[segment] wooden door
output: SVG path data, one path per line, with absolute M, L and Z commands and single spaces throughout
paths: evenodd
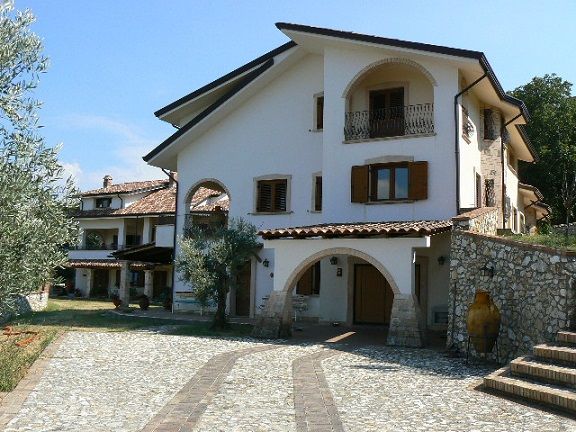
M 153 276 L 153 298 L 161 298 L 163 293 L 166 293 L 166 295 L 169 295 L 167 288 L 167 271 L 154 271 Z
M 235 314 L 238 316 L 249 316 L 250 312 L 250 297 L 251 275 L 251 263 L 249 260 L 243 267 L 239 273 L 237 279 L 235 302 L 236 307 Z
M 105 269 L 95 269 L 93 272 L 93 284 L 92 289 L 90 295 L 92 297 L 108 297 L 109 274 L 109 270 Z
M 401 87 L 391 89 L 370 91 L 369 95 L 370 113 L 370 135 L 372 138 L 398 136 L 404 135 L 404 89 Z
M 354 323 L 381 324 L 389 324 L 393 299 L 393 293 L 385 277 L 373 266 L 369 264 L 356 264 L 354 270 Z

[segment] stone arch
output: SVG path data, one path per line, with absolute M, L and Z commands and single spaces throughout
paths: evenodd
M 185 202 L 186 208 L 189 208 L 191 202 L 194 195 L 200 187 L 211 187 L 217 190 L 222 190 L 228 197 L 229 200 L 231 197 L 229 190 L 224 183 L 219 180 L 215 178 L 205 178 L 200 180 L 195 183 L 189 188 L 187 193 L 185 197 Z
M 282 291 L 278 293 L 281 299 L 282 308 L 281 313 L 282 319 L 281 319 L 283 330 L 281 327 L 280 334 L 283 335 L 288 334 L 286 329 L 291 321 L 292 309 L 292 304 L 289 299 L 299 278 L 303 275 L 310 265 L 323 258 L 333 255 L 344 255 L 356 257 L 362 259 L 375 267 L 386 279 L 393 293 L 395 298 L 402 296 L 398 287 L 393 277 L 383 264 L 371 256 L 357 249 L 342 247 L 335 247 L 316 252 L 305 259 L 293 270 L 284 285 Z
M 407 65 L 416 69 L 426 77 L 433 87 L 438 85 L 436 80 L 430 72 L 422 65 L 412 60 L 405 58 L 388 58 L 386 59 L 380 60 L 370 64 L 358 72 L 348 84 L 342 95 L 343 98 L 348 98 L 355 85 L 367 74 L 374 69 L 385 64 L 402 64 Z
M 282 292 L 291 293 L 300 277 L 304 274 L 308 267 L 317 261 L 328 256 L 335 255 L 347 255 L 356 257 L 362 259 L 375 267 L 386 279 L 395 295 L 400 294 L 400 291 L 394 279 L 387 269 L 377 260 L 370 255 L 356 249 L 341 247 L 336 247 L 323 250 L 315 253 L 303 260 L 292 272 L 284 285 Z

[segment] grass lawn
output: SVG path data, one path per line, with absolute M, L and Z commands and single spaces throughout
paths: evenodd
M 247 336 L 251 333 L 252 326 L 243 324 L 231 324 L 229 330 L 223 331 L 210 330 L 211 322 L 189 322 L 176 319 L 161 319 L 118 315 L 114 313 L 114 306 L 111 302 L 80 299 L 50 299 L 46 310 L 18 317 L 5 325 L 11 327 L 13 332 L 22 332 L 29 331 L 38 332 L 29 344 L 21 347 L 16 344 L 33 335 L 25 334 L 8 336 L 0 334 L 0 401 L 2 397 L 1 392 L 11 391 L 25 374 L 27 370 L 54 338 L 65 331 L 93 331 L 116 332 L 164 326 L 163 333 L 188 336 L 214 336 L 218 337 Z
M 537 235 L 526 236 L 520 235 L 515 235 L 511 236 L 512 239 L 527 243 L 541 245 L 553 248 L 572 251 L 576 251 L 576 236 L 571 235 L 567 238 L 562 234 L 539 234 Z

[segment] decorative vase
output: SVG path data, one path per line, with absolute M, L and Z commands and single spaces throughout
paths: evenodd
M 492 301 L 488 292 L 480 290 L 477 290 L 474 301 L 469 307 L 467 319 L 467 331 L 473 346 L 478 353 L 487 353 L 491 352 L 498 337 L 501 318 L 500 313 L 496 305 Z
M 139 305 L 140 309 L 144 310 L 148 310 L 150 303 L 148 296 L 144 295 L 141 295 L 139 298 Z
M 122 302 L 118 296 L 116 295 L 112 297 L 112 301 L 116 309 L 118 309 L 122 303 Z

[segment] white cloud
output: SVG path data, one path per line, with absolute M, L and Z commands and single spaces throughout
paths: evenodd
M 96 166 L 93 161 L 67 161 L 62 164 L 68 172 L 73 175 L 80 190 L 87 190 L 101 187 L 104 175 L 111 175 L 114 183 L 133 181 L 166 178 L 165 174 L 158 168 L 150 166 L 142 160 L 142 156 L 149 150 L 157 145 L 160 140 L 147 137 L 135 126 L 109 117 L 93 115 L 71 115 L 61 119 L 62 123 L 73 129 L 88 129 L 106 133 L 113 136 L 115 145 L 111 145 L 106 151 L 108 153 L 106 158 L 107 162 L 105 167 Z

